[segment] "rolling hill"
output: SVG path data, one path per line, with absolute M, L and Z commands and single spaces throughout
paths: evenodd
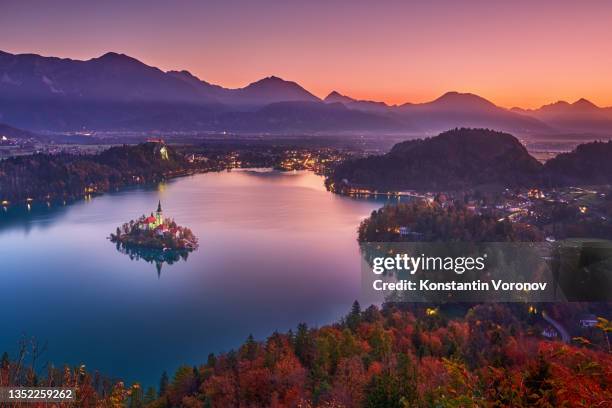
M 336 191 L 354 188 L 364 188 L 382 191 L 395 191 L 412 189 L 425 190 L 452 190 L 466 188 L 488 184 L 506 187 L 528 185 L 537 181 L 542 167 L 540 163 L 528 153 L 524 146 L 513 135 L 484 129 L 463 129 L 450 130 L 432 138 L 405 141 L 397 144 L 385 155 L 361 158 L 345 162 L 336 168 L 328 181 Z

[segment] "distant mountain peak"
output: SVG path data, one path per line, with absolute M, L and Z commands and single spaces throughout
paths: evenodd
M 562 100 L 550 104 L 544 105 L 540 108 L 534 111 L 541 111 L 543 112 L 558 113 L 581 112 L 596 111 L 600 109 L 600 108 L 585 98 L 581 98 L 576 101 L 572 103 Z
M 127 56 L 124 54 L 111 51 L 110 51 L 100 56 L 99 58 L 114 58 L 123 56 Z
M 598 109 L 599 107 L 590 101 L 584 98 L 581 98 L 573 103 L 572 102 L 572 106 L 577 107 L 583 109 Z
M 612 128 L 612 109 L 599 107 L 585 98 L 581 98 L 572 103 L 564 101 L 558 101 L 554 103 L 541 106 L 540 108 L 526 111 L 528 115 L 551 125 L 552 127 L 566 131 L 585 133 L 602 134 L 607 136 Z
M 297 83 L 292 81 L 288 81 L 276 76 L 268 76 L 250 84 L 246 87 L 234 90 L 242 96 L 253 101 L 258 101 L 264 103 L 268 103 L 286 101 L 320 101 L 320 99 L 309 92 Z
M 295 84 L 295 82 L 289 81 L 287 81 L 279 77 L 272 75 L 263 78 L 257 81 L 253 82 L 247 86 L 263 85 L 282 84 L 284 83 L 289 84 Z
M 132 57 L 125 54 L 114 52 L 108 52 L 98 57 L 93 59 L 90 61 L 94 61 L 108 63 L 129 63 L 134 64 L 147 65 L 137 59 Z
M 196 86 L 201 86 L 203 85 L 209 88 L 220 89 L 224 89 L 217 85 L 213 85 L 207 82 L 202 80 L 187 70 L 182 70 L 178 71 L 176 70 L 172 70 L 165 73 L 170 76 L 181 80 Z
M 111 51 L 104 54 L 97 58 L 98 59 L 127 59 L 125 58 L 131 59 L 135 59 L 126 55 L 126 54 L 114 52 Z
M 449 91 L 433 101 L 428 103 L 434 105 L 446 105 L 450 107 L 464 108 L 467 107 L 486 107 L 490 108 L 497 106 L 488 100 L 482 97 L 472 93 L 463 93 L 455 91 Z
M 457 91 L 448 91 L 442 95 L 439 99 L 442 98 L 454 97 L 455 96 L 461 95 L 463 94 Z
M 355 99 L 352 98 L 344 95 L 334 90 L 324 98 L 324 102 L 329 103 L 346 103 L 355 102 Z
M 171 70 L 166 73 L 176 77 L 183 77 L 188 79 L 192 79 L 196 80 L 201 81 L 200 79 L 187 70 L 179 70 L 181 71 L 175 70 Z
M 437 101 L 444 100 L 462 100 L 469 99 L 482 101 L 486 101 L 487 103 L 491 103 L 491 102 L 482 97 L 472 93 L 464 93 L 456 91 L 448 91 L 438 98 L 436 99 Z
M 560 100 L 554 103 L 550 104 L 550 106 L 567 106 L 571 105 L 566 101 L 562 100 Z

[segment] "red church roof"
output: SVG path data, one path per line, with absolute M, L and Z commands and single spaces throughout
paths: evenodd
M 144 222 L 147 223 L 152 223 L 156 222 L 156 218 L 154 216 L 150 216 L 146 218 L 145 218 Z

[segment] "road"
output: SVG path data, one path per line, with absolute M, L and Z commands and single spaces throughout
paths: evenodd
M 553 319 L 544 311 L 542 311 L 541 315 L 545 320 L 555 328 L 560 335 L 563 342 L 565 343 L 569 343 L 571 339 L 571 337 L 567 331 L 560 323 Z

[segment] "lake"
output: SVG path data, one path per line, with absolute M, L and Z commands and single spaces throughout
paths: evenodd
M 360 264 L 356 233 L 359 222 L 383 202 L 352 199 L 325 192 L 322 177 L 309 172 L 234 171 L 203 174 L 172 180 L 153 189 L 132 188 L 46 211 L 36 211 L 25 217 L 12 216 L 11 210 L 0 215 L 0 249 L 2 289 L 0 296 L 0 350 L 15 354 L 21 336 L 34 337 L 48 348 L 40 361 L 51 361 L 57 366 L 83 364 L 106 375 L 156 386 L 162 371 L 172 373 L 180 364 L 204 364 L 209 353 L 227 351 L 238 346 L 251 334 L 261 341 L 276 330 L 286 331 L 301 322 L 314 326 L 333 322 L 348 312 L 352 302 L 360 296 Z M 107 238 L 120 224 L 156 210 L 160 199 L 165 216 L 174 217 L 178 224 L 191 228 L 198 237 L 200 247 L 185 260 L 162 265 L 159 275 L 156 265 L 121 254 Z

